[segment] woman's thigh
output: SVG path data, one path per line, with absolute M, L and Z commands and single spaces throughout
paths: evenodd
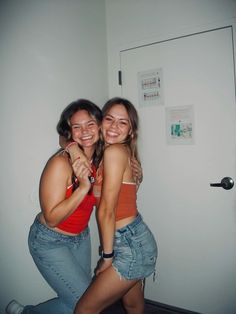
M 144 284 L 143 280 L 141 280 L 135 284 L 122 298 L 122 301 L 124 306 L 127 313 L 136 313 L 134 314 L 144 313 Z
M 104 309 L 118 300 L 132 288 L 137 282 L 137 280 L 126 280 L 120 277 L 116 270 L 111 266 L 97 276 L 83 296 L 79 301 L 76 307 L 75 313 L 89 313 L 93 314 L 100 313 Z
M 81 296 L 87 288 L 91 280 L 91 271 L 89 268 L 91 262 L 90 259 L 90 254 L 87 258 L 83 255 L 86 247 L 90 248 L 90 239 L 89 234 L 80 241 L 66 241 L 66 238 L 62 237 L 54 237 L 49 233 L 45 232 L 34 226 L 31 229 L 29 236 L 29 249 L 35 263 L 42 275 L 51 287 L 52 287 L 59 297 L 64 299 L 67 304 L 75 303 Z M 78 259 L 80 255 L 82 259 Z
M 71 254 L 73 255 L 77 262 L 81 267 L 90 279 L 91 277 L 91 244 L 90 233 L 89 233 L 86 238 L 78 244 L 73 246 L 71 249 Z

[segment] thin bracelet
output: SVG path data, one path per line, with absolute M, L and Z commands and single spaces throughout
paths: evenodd
M 75 144 L 79 144 L 77 142 L 73 141 L 74 142 L 70 142 L 65 148 L 65 151 L 69 153 L 69 150 L 68 152 L 69 147 Z

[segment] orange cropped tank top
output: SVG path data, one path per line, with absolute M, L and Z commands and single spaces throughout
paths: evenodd
M 130 182 L 122 182 L 119 194 L 116 210 L 116 221 L 133 216 L 136 216 L 138 212 L 137 209 L 136 198 L 137 200 L 136 185 L 137 184 Z M 98 184 L 95 180 L 95 183 L 93 187 L 93 193 L 97 201 L 98 205 L 101 197 L 102 181 Z

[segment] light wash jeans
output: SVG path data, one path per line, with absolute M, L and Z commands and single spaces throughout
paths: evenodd
M 30 230 L 28 241 L 30 252 L 39 271 L 48 283 L 57 294 L 56 298 L 47 301 L 34 306 L 30 305 L 25 306 L 22 314 L 36 313 L 45 314 L 72 314 L 77 301 L 82 295 L 89 285 L 91 281 L 91 250 L 90 233 L 88 228 L 77 236 L 69 236 L 61 234 L 50 229 L 44 225 L 36 218 Z

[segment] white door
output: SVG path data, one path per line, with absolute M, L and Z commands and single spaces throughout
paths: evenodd
M 206 314 L 236 314 L 236 199 L 235 186 L 229 190 L 218 187 L 211 187 L 209 183 L 219 183 L 223 177 L 230 177 L 236 181 L 236 117 L 234 63 L 232 33 L 231 26 L 221 29 L 204 32 L 132 49 L 128 49 L 120 52 L 122 76 L 122 95 L 130 100 L 137 106 L 141 122 L 140 141 L 139 145 L 144 173 L 144 181 L 140 189 L 138 199 L 139 209 L 154 232 L 158 241 L 159 255 L 157 266 L 158 277 L 156 283 L 149 277 L 146 287 L 146 298 L 174 306 Z M 166 132 L 166 114 L 177 107 L 178 111 L 183 106 L 190 106 L 193 111 L 194 119 L 192 119 L 194 131 L 194 143 L 178 145 L 178 141 L 168 143 Z M 160 68 L 163 74 L 162 80 L 164 104 L 140 106 L 137 73 Z

